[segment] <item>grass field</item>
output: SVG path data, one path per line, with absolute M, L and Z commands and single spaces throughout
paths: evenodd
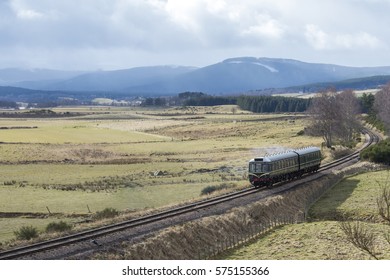
M 375 221 L 379 221 L 380 219 L 377 208 L 376 199 L 380 194 L 381 186 L 385 185 L 387 180 L 389 179 L 387 171 L 379 171 L 375 172 L 365 173 L 359 175 L 347 178 L 342 181 L 334 188 L 323 196 L 321 200 L 313 206 L 310 212 L 311 219 L 325 219 L 330 220 L 338 218 L 342 215 L 349 218 L 357 220 Z
M 87 191 L 66 191 L 54 189 L 46 189 L 38 187 L 22 187 L 4 186 L 0 187 L 0 193 L 1 197 L 10 199 L 8 201 L 2 200 L 0 207 L 0 212 L 48 213 L 47 206 L 52 213 L 75 214 L 88 214 L 88 208 L 94 212 L 102 210 L 108 207 L 112 207 L 122 210 L 141 210 L 147 208 L 153 208 L 180 202 L 180 201 L 194 198 L 198 198 L 203 186 L 200 184 L 191 184 L 190 186 L 168 185 L 160 184 L 157 186 L 149 185 L 149 186 L 129 188 L 119 188 L 114 191 L 89 192 Z
M 370 259 L 369 255 L 359 250 L 346 240 L 345 235 L 341 229 L 338 220 L 342 216 L 346 216 L 350 220 L 360 221 L 375 234 L 375 246 L 379 259 L 390 259 L 390 246 L 383 236 L 390 233 L 390 226 L 385 224 L 378 216 L 376 206 L 376 198 L 379 194 L 380 187 L 388 178 L 388 171 L 377 171 L 358 175 L 346 178 L 326 193 L 310 210 L 309 222 L 279 227 L 257 241 L 235 250 L 224 257 L 228 259 L 312 259 L 316 260 L 333 259 L 344 259 L 348 260 Z
M 281 260 L 363 260 L 371 259 L 369 256 L 356 248 L 351 244 L 345 241 L 345 237 L 337 222 L 333 221 L 322 221 L 300 224 L 288 225 L 274 230 L 266 236 L 253 243 L 247 245 L 236 250 L 232 253 L 222 257 L 227 259 L 242 260 L 256 260 L 260 259 Z M 378 251 L 383 252 L 378 256 L 382 259 L 390 259 L 390 252 L 383 236 L 388 230 L 389 226 L 377 224 L 373 225 L 367 224 L 377 235 Z
M 87 205 L 93 213 L 110 206 L 121 211 L 160 207 L 189 200 L 199 199 L 202 189 L 208 186 L 227 184 L 235 188 L 248 187 L 246 175 L 247 163 L 253 157 L 288 149 L 314 145 L 319 146 L 323 139 L 298 134 L 308 124 L 302 115 L 263 115 L 237 110 L 233 113 L 232 106 L 198 107 L 155 109 L 116 107 L 82 107 L 53 109 L 53 117 L 16 117 L 0 119 L 0 136 L 0 213 L 14 212 L 47 213 L 47 207 L 53 212 L 83 214 L 87 213 Z M 21 223 L 15 221 L 15 229 L 9 219 L 1 219 L 0 243 L 6 241 Z M 29 223 L 39 226 L 50 221 L 45 219 L 26 219 Z

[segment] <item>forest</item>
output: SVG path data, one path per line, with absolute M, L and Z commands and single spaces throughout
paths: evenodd
M 246 96 L 244 95 L 237 98 L 237 104 L 241 109 L 246 110 L 257 113 L 267 113 L 290 112 L 303 112 L 307 110 L 311 103 L 311 99 L 298 98 L 275 96 Z
M 269 113 L 292 112 L 303 112 L 307 110 L 311 103 L 311 99 L 276 96 L 253 96 L 249 95 L 231 96 L 214 96 L 199 92 L 184 92 L 173 98 L 171 97 L 146 98 L 142 105 L 143 106 L 166 106 L 174 104 L 174 105 L 189 106 L 207 106 L 230 105 L 238 105 L 241 109 L 250 111 L 256 113 Z

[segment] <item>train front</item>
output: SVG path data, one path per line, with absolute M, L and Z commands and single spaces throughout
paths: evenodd
M 267 159 L 262 157 L 258 157 L 260 158 L 255 158 L 249 161 L 249 171 L 248 173 L 249 181 L 252 185 L 256 187 L 259 186 L 266 186 L 271 184 L 272 183 L 269 172 L 270 172 L 269 162 L 267 162 Z

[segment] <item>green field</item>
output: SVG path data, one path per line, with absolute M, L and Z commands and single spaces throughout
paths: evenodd
M 310 211 L 311 219 L 326 219 L 330 220 L 338 218 L 342 216 L 357 220 L 376 221 L 380 220 L 377 207 L 376 200 L 380 193 L 381 188 L 380 186 L 385 185 L 388 178 L 388 171 L 378 171 L 376 172 L 370 172 L 347 178 L 342 181 L 334 188 L 323 196 L 320 201 L 314 205 Z
M 348 260 L 370 259 L 368 255 L 355 247 L 347 241 L 338 221 L 341 215 L 351 220 L 360 221 L 375 234 L 375 246 L 379 259 L 390 259 L 390 246 L 383 236 L 390 233 L 390 226 L 385 224 L 378 216 L 376 206 L 376 199 L 379 194 L 380 187 L 388 178 L 388 171 L 377 171 L 353 176 L 345 179 L 328 191 L 310 210 L 309 222 L 283 226 L 276 229 L 270 233 L 254 242 L 231 252 L 224 257 L 228 259 L 305 259 L 322 260 L 326 259 L 339 260 Z
M 186 187 L 177 185 L 166 185 L 160 184 L 157 186 L 149 185 L 149 186 L 129 188 L 121 188 L 111 191 L 90 192 L 88 191 L 66 191 L 54 189 L 46 189 L 39 187 L 0 186 L 0 195 L 3 199 L 0 205 L 0 212 L 48 213 L 47 206 L 52 213 L 74 214 L 88 214 L 87 204 L 90 210 L 94 212 L 102 210 L 107 207 L 114 207 L 121 210 L 138 210 L 163 206 L 194 198 L 198 198 L 202 188 L 202 184 L 192 184 Z
M 0 118 L 0 196 L 0 213 L 48 213 L 47 206 L 52 213 L 85 215 L 89 208 L 93 213 L 110 206 L 120 211 L 150 209 L 201 198 L 201 190 L 208 186 L 228 185 L 233 188 L 244 188 L 248 186 L 246 171 L 248 161 L 254 157 L 287 149 L 314 145 L 319 146 L 322 139 L 297 134 L 308 124 L 302 116 L 293 114 L 263 115 L 238 110 L 232 111 L 232 106 L 198 107 L 155 109 L 116 107 L 100 107 L 55 108 L 49 117 L 30 116 L 23 112 L 12 112 L 12 118 Z M 0 219 L 0 243 L 8 240 L 23 218 L 14 221 L 15 228 L 11 227 L 13 218 Z M 24 220 L 41 228 L 48 219 L 36 218 Z

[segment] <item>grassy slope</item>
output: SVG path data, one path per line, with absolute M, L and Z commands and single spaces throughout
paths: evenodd
M 389 246 L 384 239 L 383 235 L 390 230 L 388 225 L 377 223 L 372 223 L 378 220 L 376 209 L 376 197 L 378 194 L 378 185 L 375 181 L 382 182 L 387 179 L 387 171 L 380 171 L 362 174 L 345 179 L 334 187 L 319 200 L 312 208 L 310 212 L 311 222 L 301 224 L 289 225 L 276 229 L 271 233 L 255 242 L 239 249 L 226 256 L 227 259 L 344 259 L 370 259 L 367 255 L 357 249 L 345 241 L 345 235 L 341 230 L 335 218 L 339 217 L 341 213 L 346 214 L 351 219 L 366 221 L 366 225 L 377 235 L 376 242 L 377 250 L 381 259 L 390 259 L 390 253 Z

